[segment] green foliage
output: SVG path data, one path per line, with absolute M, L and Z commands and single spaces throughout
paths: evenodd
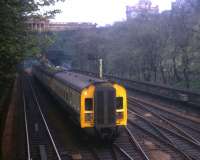
M 60 11 L 56 10 L 51 10 L 44 13 L 40 14 L 39 10 L 42 6 L 46 6 L 53 5 L 60 0 L 40 0 L 39 2 L 32 0 L 1 0 L 0 3 L 0 85 L 3 86 L 13 78 L 16 71 L 16 64 L 23 59 L 28 56 L 29 57 L 40 52 L 40 51 L 45 49 L 48 45 L 52 43 L 52 38 L 45 35 L 40 35 L 31 32 L 27 29 L 26 22 L 29 18 L 46 18 L 54 15 Z
M 16 65 L 23 59 L 37 54 L 46 48 L 52 43 L 52 36 L 47 34 L 42 34 L 38 35 L 37 33 L 33 33 L 28 30 L 26 25 L 26 21 L 30 18 L 37 17 L 37 18 L 48 17 L 52 16 L 56 13 L 58 13 L 58 10 L 51 11 L 47 11 L 47 12 L 40 15 L 38 11 L 40 7 L 48 5 L 53 5 L 57 0 L 40 0 L 38 3 L 34 0 L 0 0 L 0 133 L 2 130 L 2 125 L 1 127 L 3 114 L 4 110 L 2 105 L 4 102 L 7 95 L 6 92 L 11 85 L 15 76 L 16 70 Z M 0 149 L 0 160 L 1 158 L 1 147 Z M 1 137 L 1 132 L 0 135 Z
M 44 54 L 47 50 L 49 47 L 50 46 L 55 42 L 55 37 L 54 33 L 44 32 L 38 33 L 40 32 L 29 32 L 29 36 L 28 34 L 27 38 L 25 46 L 26 45 L 24 48 L 27 50 L 24 50 L 25 56 L 26 57 L 31 57 L 35 56 L 39 54 Z

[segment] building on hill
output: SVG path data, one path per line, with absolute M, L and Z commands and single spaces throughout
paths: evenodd
M 41 32 L 46 31 L 48 30 L 49 22 L 48 20 L 42 19 L 35 19 L 31 18 L 27 21 L 26 22 L 26 23 L 29 29 L 33 31 L 37 31 Z
M 49 22 L 48 30 L 51 31 L 57 31 L 70 30 L 85 29 L 96 28 L 96 24 L 88 23 L 82 23 L 68 22 L 69 23 L 63 22 L 51 22 L 50 24 Z
M 159 12 L 159 6 L 157 5 L 154 6 L 150 0 L 140 0 L 137 4 L 130 6 L 126 6 L 126 14 L 127 20 L 130 19 L 135 18 L 137 15 L 145 13 L 154 14 L 158 14 Z
M 33 30 L 34 31 L 44 32 L 47 31 L 56 31 L 54 32 L 59 31 L 70 30 L 87 29 L 96 28 L 96 24 L 90 23 L 85 23 L 87 22 L 82 23 L 70 22 L 50 22 L 49 20 L 41 19 L 29 19 L 26 23 L 29 29 Z

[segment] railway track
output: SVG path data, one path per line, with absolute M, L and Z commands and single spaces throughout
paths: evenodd
M 110 159 L 117 160 L 122 160 L 126 159 L 127 160 L 150 160 L 149 158 L 144 151 L 133 135 L 129 129 L 130 128 L 125 128 L 125 130 L 122 135 L 115 140 L 112 144 L 107 144 L 102 148 L 97 148 L 93 149 L 93 152 L 96 158 L 96 159 L 101 160 L 112 160 Z
M 82 146 L 77 147 L 71 146 L 69 145 L 73 142 L 68 142 L 68 144 L 65 144 L 65 141 L 61 141 L 60 137 L 65 137 L 65 139 L 69 139 L 68 138 L 67 136 L 69 132 L 73 132 L 74 131 L 70 129 L 68 130 L 62 129 L 62 131 L 60 130 L 61 128 L 58 129 L 54 131 L 56 131 L 55 134 L 54 132 L 56 141 L 58 141 L 63 151 L 67 152 L 68 154 L 69 159 L 76 159 L 77 157 L 81 159 L 88 160 L 112 160 L 110 159 L 116 160 L 114 159 L 118 160 L 116 154 L 118 151 L 108 143 L 104 143 L 106 144 L 102 146 L 102 143 L 99 141 L 95 141 L 95 143 L 100 143 L 99 146 L 90 141 L 91 137 L 87 137 L 89 136 L 79 130 L 78 130 L 74 132 L 79 132 L 81 133 L 75 136 L 77 136 L 76 139 L 78 139 L 82 142 L 79 143 L 84 143 L 84 148 L 80 147 Z M 34 84 L 35 88 L 37 94 L 40 95 L 39 98 L 43 107 L 44 112 L 47 114 L 49 114 L 45 112 L 49 112 L 44 108 L 49 108 L 51 104 L 47 104 L 50 102 L 43 103 L 42 100 L 43 99 L 49 99 L 50 97 L 41 93 L 43 91 L 36 85 L 38 84 Z M 60 114 L 62 121 L 63 120 L 63 122 L 69 123 L 70 120 L 66 118 L 66 113 L 66 111 L 64 115 Z M 53 117 L 50 115 L 46 117 L 49 118 L 49 121 L 52 122 L 51 118 L 48 117 Z M 56 127 L 51 124 L 53 123 L 50 123 L 50 128 L 54 128 Z M 79 137 L 85 137 L 86 140 L 83 140 Z M 63 119 L 61 117 L 64 116 L 65 116 L 65 118 Z M 33 81 L 32 79 L 32 83 L 36 83 Z M 74 153 L 78 153 L 79 154 L 74 154 Z M 54 105 L 58 105 L 60 104 L 56 104 Z M 56 116 L 58 115 L 53 115 Z
M 142 105 L 143 104 L 133 103 L 134 107 L 130 107 L 130 110 L 135 112 L 139 114 L 139 113 L 143 115 L 144 115 L 144 117 L 152 121 L 153 122 L 157 123 L 159 125 L 164 126 L 169 129 L 173 132 L 177 134 L 180 134 L 184 136 L 189 140 L 189 139 L 198 145 L 200 145 L 200 132 L 194 128 L 190 126 L 188 126 L 173 119 L 166 118 L 163 116 L 157 113 L 152 111 L 148 108 Z
M 33 87 L 32 86 L 32 85 L 26 77 L 23 77 L 22 84 L 22 88 L 23 92 L 22 93 L 24 112 L 24 118 L 26 134 L 26 144 L 27 148 L 26 153 L 27 156 L 26 159 L 31 160 L 37 159 L 37 160 L 41 159 L 42 160 L 50 159 L 55 160 L 53 159 L 61 160 L 62 158 L 56 145 L 53 135 L 52 135 L 47 123 L 46 119 L 42 111 Z
M 199 150 L 200 152 L 200 144 L 197 138 L 192 135 L 184 130 L 184 129 L 167 119 L 162 117 L 162 116 L 155 112 L 151 112 L 151 110 L 149 110 L 149 108 L 143 106 L 143 105 L 136 103 L 134 103 L 134 106 L 129 107 L 129 113 L 139 118 L 147 123 L 151 124 L 151 127 L 156 128 L 157 132 L 159 131 L 161 136 L 168 140 L 168 142 L 172 144 L 182 152 L 186 153 L 188 156 L 194 159 L 199 159 L 196 157 L 200 157 Z M 141 126 L 145 124 L 140 124 Z
M 103 148 L 99 147 L 92 148 L 88 150 L 88 146 L 79 151 L 82 159 L 90 160 L 92 159 L 105 160 L 109 159 L 118 160 L 124 159 L 133 160 L 160 160 L 160 156 L 166 157 L 162 160 L 172 159 L 181 160 L 197 160 L 200 155 L 199 149 L 198 128 L 194 131 L 189 128 L 188 124 L 184 124 L 184 122 L 180 122 L 175 119 L 171 120 L 167 117 L 163 116 L 164 112 L 165 111 L 159 110 L 159 112 L 151 107 L 142 106 L 133 102 L 129 101 L 132 106 L 129 107 L 129 117 L 128 126 L 120 137 L 115 140 L 113 144 L 103 146 Z M 52 128 L 54 127 L 48 125 L 47 114 L 43 106 L 42 101 L 39 96 L 40 94 L 36 86 L 35 89 L 29 78 L 25 77 L 23 79 L 23 93 L 22 93 L 24 108 L 24 121 L 25 121 L 27 149 L 26 153 L 28 160 L 41 159 L 72 159 L 70 151 L 66 153 L 66 148 L 64 151 L 62 144 L 56 145 L 58 134 Z M 190 119 L 190 123 L 194 123 L 196 122 Z M 196 132 L 196 136 L 189 133 L 193 133 Z
M 40 84 L 38 84 L 31 76 L 30 79 L 32 83 L 41 105 L 43 112 L 46 116 L 47 119 L 49 123 L 49 127 L 52 131 L 54 138 L 57 143 L 58 148 L 59 148 L 62 159 L 76 159 L 93 160 L 98 159 L 92 150 L 93 149 L 88 149 L 88 145 L 86 147 L 84 142 L 84 147 L 81 146 L 84 140 L 82 139 L 88 139 L 85 134 L 80 131 L 80 129 L 77 129 L 77 127 L 73 125 L 68 117 L 66 111 L 62 110 L 60 104 L 54 99 L 52 99 L 52 95 L 48 94 L 47 94 L 46 90 L 43 90 L 46 88 L 41 88 Z M 77 141 L 80 141 L 79 144 L 77 144 Z
M 129 95 L 134 97 L 135 98 L 142 99 L 140 100 L 146 101 L 153 104 L 156 104 L 163 107 L 164 108 L 166 108 L 170 110 L 175 110 L 181 114 L 184 115 L 192 117 L 194 117 L 198 118 L 200 113 L 199 109 L 191 106 L 185 102 L 185 103 L 183 102 L 171 101 L 168 99 L 161 98 L 157 96 L 150 95 L 146 93 L 142 93 L 135 91 L 129 91 L 130 94 Z
M 189 117 L 185 117 L 184 119 L 184 116 L 178 114 L 176 110 L 168 112 L 167 112 L 160 107 L 159 108 L 155 107 L 155 108 L 151 105 L 146 104 L 141 102 L 134 99 L 129 99 L 130 109 L 131 110 L 135 112 L 140 113 L 146 117 L 147 118 L 153 121 L 158 122 L 162 125 L 163 124 L 167 127 L 174 131 L 182 134 L 185 136 L 186 136 L 196 143 L 200 145 L 200 120 L 196 119 L 192 119 Z
M 143 150 L 146 152 L 150 159 L 156 160 L 160 160 L 161 158 L 165 160 L 166 159 L 187 160 L 191 160 L 191 158 L 170 142 L 170 140 L 165 136 L 155 127 L 150 123 L 147 122 L 143 120 L 138 117 L 136 120 L 135 116 L 133 121 L 133 119 L 131 120 L 130 118 L 128 125 L 130 129 L 134 134 L 139 143 L 143 146 Z
M 89 148 L 90 152 L 89 154 L 86 146 L 85 151 L 80 150 L 81 157 L 84 159 L 97 159 L 101 160 L 112 159 L 117 160 L 124 159 L 128 159 L 133 160 L 131 159 L 142 160 L 140 159 L 148 160 L 148 158 L 145 154 L 141 147 L 136 141 L 131 133 L 127 128 L 125 132 L 124 131 L 124 135 L 118 138 L 113 145 L 109 144 L 106 144 L 102 147 L 104 148 L 97 146 L 99 147 L 91 147 Z M 37 95 L 40 95 L 41 93 L 36 86 L 35 90 L 36 90 Z M 41 95 L 41 96 L 37 97 L 40 99 L 45 99 L 45 97 Z M 42 100 L 41 102 L 42 106 L 44 106 L 46 105 L 42 103 Z M 46 112 L 44 107 L 43 109 L 45 113 Z M 51 124 L 50 123 L 50 128 L 52 128 Z M 90 141 L 89 143 L 85 142 L 89 145 Z M 47 105 L 48 107 L 48 102 Z M 54 136 L 57 137 L 59 136 Z
M 137 140 L 128 127 L 126 127 L 125 130 L 119 138 L 115 140 L 115 142 L 113 144 L 115 148 L 125 155 L 127 156 L 125 157 L 131 160 L 149 160 L 149 158 Z
M 185 114 L 179 112 L 175 109 L 169 109 L 165 107 L 161 106 L 163 105 L 152 104 L 154 103 L 149 103 L 145 101 L 135 98 L 131 96 L 131 97 L 128 98 L 129 102 L 133 104 L 138 104 L 143 106 L 143 108 L 147 108 L 147 106 L 149 110 L 150 109 L 153 113 L 153 111 L 160 114 L 161 115 L 166 117 L 170 117 L 170 119 L 173 115 L 173 118 L 172 119 L 177 117 L 181 122 L 182 120 L 189 125 L 191 125 L 191 124 L 196 127 L 196 130 L 197 128 L 200 132 L 200 125 L 199 127 L 200 119 L 199 117 L 188 116 L 187 113 L 183 113 Z M 177 120 L 178 122 L 178 119 Z M 186 120 L 188 121 L 185 121 Z

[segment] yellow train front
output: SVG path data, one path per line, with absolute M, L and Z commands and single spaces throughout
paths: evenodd
M 104 80 L 87 76 L 69 71 L 53 71 L 43 67 L 38 66 L 33 68 L 33 73 L 36 77 L 50 92 L 62 105 L 63 108 L 66 109 L 74 121 L 83 129 L 90 133 L 99 135 L 103 138 L 112 138 L 119 134 L 120 129 L 127 125 L 127 97 L 125 88 L 115 82 L 111 82 Z
M 80 120 L 81 128 L 95 128 L 95 130 L 99 133 L 101 137 L 111 137 L 115 136 L 118 132 L 119 130 L 119 126 L 125 126 L 127 123 L 127 105 L 126 92 L 124 88 L 118 84 L 106 82 L 100 82 L 98 83 L 94 83 L 83 89 L 81 93 L 81 101 Z

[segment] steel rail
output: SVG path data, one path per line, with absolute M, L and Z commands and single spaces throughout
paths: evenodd
M 22 88 L 22 95 L 23 101 L 24 115 L 25 126 L 26 134 L 26 139 L 27 145 L 26 143 L 27 147 L 27 160 L 31 160 L 30 145 L 29 139 L 28 124 L 27 120 L 26 107 L 26 103 L 24 91 L 24 88 Z
M 130 112 L 143 120 L 156 130 L 160 135 L 166 139 L 167 140 L 165 140 L 161 138 L 156 136 L 156 140 L 157 139 L 162 142 L 174 148 L 175 149 L 180 153 L 186 158 L 189 160 L 192 160 L 189 155 L 185 153 L 177 147 L 175 143 L 167 136 L 166 137 L 165 133 L 162 132 L 164 131 L 162 131 L 154 124 L 150 121 L 146 119 L 140 115 L 139 115 L 136 113 L 132 111 L 128 111 Z M 151 136 L 155 136 L 154 134 L 141 127 L 137 124 L 136 124 L 131 120 L 129 120 L 129 122 L 131 125 L 135 125 L 142 129 L 143 131 L 144 129 L 147 133 L 153 135 Z
M 184 123 L 179 122 L 173 119 L 171 119 L 167 118 L 168 117 L 162 116 L 165 117 L 165 119 L 169 121 L 177 126 L 178 125 L 180 125 L 184 127 L 193 132 L 195 132 L 199 134 L 200 136 L 200 131 L 195 129 L 195 128 L 192 127 L 184 124 Z M 199 143 L 200 145 L 200 140 L 197 140 Z M 180 126 L 179 128 L 181 128 Z M 189 133 L 188 132 L 188 134 L 189 134 Z M 196 138 L 195 137 L 195 139 L 196 139 Z
M 180 138 L 181 138 L 186 141 L 192 144 L 193 145 L 194 145 L 199 148 L 200 146 L 200 145 L 194 142 L 188 138 L 178 133 L 176 133 L 173 131 L 169 129 L 162 126 L 156 122 L 151 121 L 147 119 L 141 115 L 139 114 L 135 114 L 139 117 L 140 117 L 147 122 L 148 122 L 154 125 L 155 126 L 156 126 L 162 129 L 166 130 L 171 133 L 175 135 Z
M 190 156 L 185 153 L 174 145 L 171 141 L 172 140 L 168 140 L 168 137 L 164 136 L 162 137 L 166 137 L 167 140 L 161 138 L 156 136 L 156 135 L 152 133 L 148 130 L 143 128 L 137 124 L 135 124 L 131 121 L 129 121 L 130 124 L 139 128 L 143 131 L 150 135 L 162 143 L 169 146 L 181 154 L 188 160 L 192 160 L 194 159 L 190 158 Z M 164 133 L 160 133 L 161 131 L 155 127 L 156 132 L 157 130 L 161 135 Z
M 166 119 L 167 118 L 162 117 L 154 112 L 150 110 L 141 104 L 136 102 L 134 102 L 135 104 L 136 103 L 141 106 L 146 110 L 155 116 L 159 118 L 163 121 L 164 121 L 180 132 L 183 132 L 181 133 L 186 136 L 183 136 L 184 138 L 190 141 L 189 139 L 191 139 L 196 145 L 200 146 L 200 142 L 195 138 L 191 135 L 189 134 L 185 131 L 179 127 L 175 124 Z M 134 110 L 134 112 L 138 112 L 133 109 L 131 108 L 129 108 L 130 113 L 132 110 Z M 176 132 L 169 130 L 175 134 L 179 135 L 178 133 L 174 133 Z M 158 126 L 159 124 L 156 123 Z M 132 102 L 130 102 L 132 103 L 134 103 Z M 156 122 L 152 122 L 154 123 Z M 186 138 L 187 137 L 189 138 Z
M 190 116 L 181 114 L 174 110 L 165 108 L 155 104 L 150 103 L 140 99 L 136 98 L 132 96 L 129 96 L 128 98 L 129 102 L 131 101 L 135 103 L 147 105 L 151 107 L 151 108 L 155 108 L 160 110 L 166 112 L 175 116 L 177 116 L 181 118 L 186 119 L 194 123 L 198 124 L 200 123 L 200 119 L 194 118 Z
M 57 148 L 57 147 L 54 141 L 51 133 L 48 126 L 44 116 L 42 112 L 41 107 L 38 101 L 38 99 L 36 95 L 33 87 L 30 81 L 31 80 L 28 81 L 32 91 L 34 99 L 37 105 L 43 121 L 47 130 L 47 132 L 53 145 L 53 147 L 56 153 L 58 160 L 62 160 Z
M 130 159 L 128 160 L 133 160 L 135 159 L 131 157 L 125 150 L 120 147 L 115 143 L 114 142 L 113 147 L 114 147 L 118 150 L 124 155 L 126 156 L 126 158 Z
M 126 130 L 128 134 L 131 138 L 132 142 L 136 144 L 137 147 L 143 155 L 146 160 L 150 160 L 144 151 L 139 143 L 133 135 L 128 127 L 126 127 Z

